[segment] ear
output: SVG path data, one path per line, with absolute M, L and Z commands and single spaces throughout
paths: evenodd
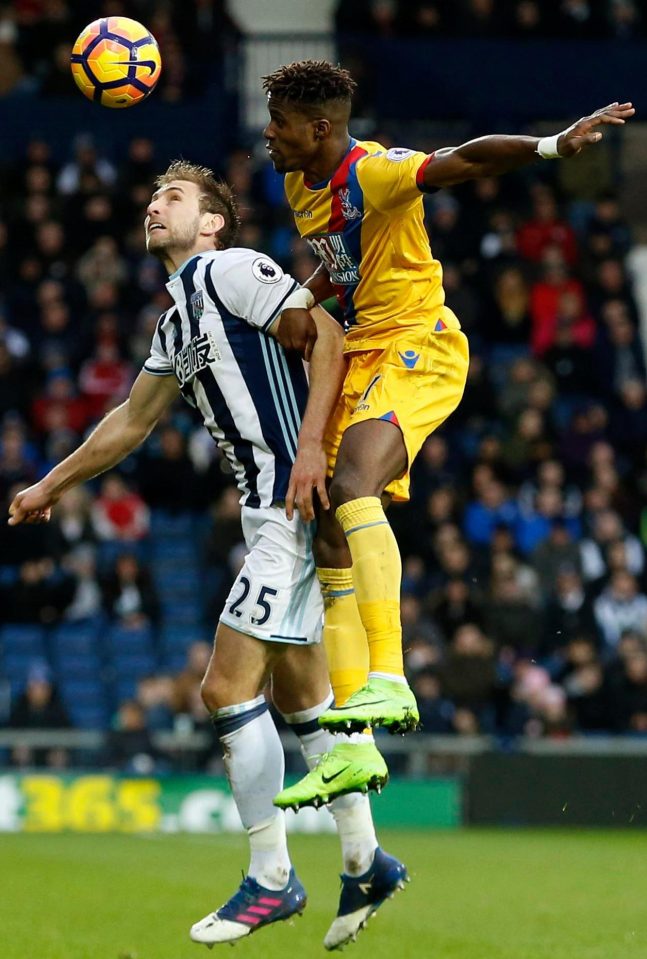
M 313 133 L 314 139 L 319 141 L 329 138 L 332 128 L 330 121 L 324 118 L 321 118 L 313 121 Z
M 218 213 L 204 213 L 200 233 L 203 236 L 214 236 L 221 232 L 225 225 L 225 220 L 222 214 Z

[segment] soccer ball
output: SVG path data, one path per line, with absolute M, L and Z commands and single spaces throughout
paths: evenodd
M 132 106 L 144 100 L 156 86 L 161 72 L 161 58 L 157 42 L 148 29 L 135 20 L 120 16 L 114 16 L 93 21 L 83 30 L 75 42 L 71 58 L 71 70 L 77 86 L 87 98 L 110 108 L 124 108 Z

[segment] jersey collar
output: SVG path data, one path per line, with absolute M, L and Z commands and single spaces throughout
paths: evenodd
M 216 254 L 222 251 L 214 249 L 213 251 L 206 251 L 193 255 L 186 260 L 168 277 L 167 286 L 181 276 L 181 275 L 191 262 L 200 257 L 207 257 L 211 258 L 212 254 Z

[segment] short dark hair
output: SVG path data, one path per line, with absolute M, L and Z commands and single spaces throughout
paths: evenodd
M 272 98 L 306 106 L 314 105 L 336 100 L 350 102 L 357 85 L 349 71 L 339 65 L 334 65 L 324 60 L 302 60 L 282 66 L 272 73 L 263 77 L 263 88 Z
M 225 249 L 233 246 L 237 239 L 241 223 L 237 200 L 231 188 L 223 181 L 217 180 L 213 172 L 208 168 L 181 159 L 171 162 L 166 172 L 156 178 L 155 185 L 158 189 L 167 185 L 174 180 L 182 180 L 195 183 L 200 190 L 199 203 L 201 212 L 220 213 L 225 221 L 224 227 L 216 236 L 221 247 Z

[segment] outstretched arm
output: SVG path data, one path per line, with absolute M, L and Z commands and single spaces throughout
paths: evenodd
M 22 522 L 35 523 L 48 521 L 53 507 L 65 491 L 107 470 L 121 461 L 142 443 L 152 430 L 163 412 L 180 393 L 174 376 L 156 376 L 142 371 L 134 383 L 129 398 L 105 417 L 82 445 L 55 467 L 38 483 L 18 493 L 9 507 L 9 525 L 17 525 Z
M 472 140 L 458 147 L 438 150 L 424 169 L 423 180 L 425 188 L 439 188 L 451 186 L 468 180 L 503 174 L 534 162 L 538 158 L 539 137 L 493 135 Z M 549 155 L 567 158 L 576 155 L 583 149 L 602 140 L 601 125 L 621 125 L 636 113 L 631 103 L 613 103 L 578 121 L 554 138 L 543 138 L 541 142 L 549 147 Z

